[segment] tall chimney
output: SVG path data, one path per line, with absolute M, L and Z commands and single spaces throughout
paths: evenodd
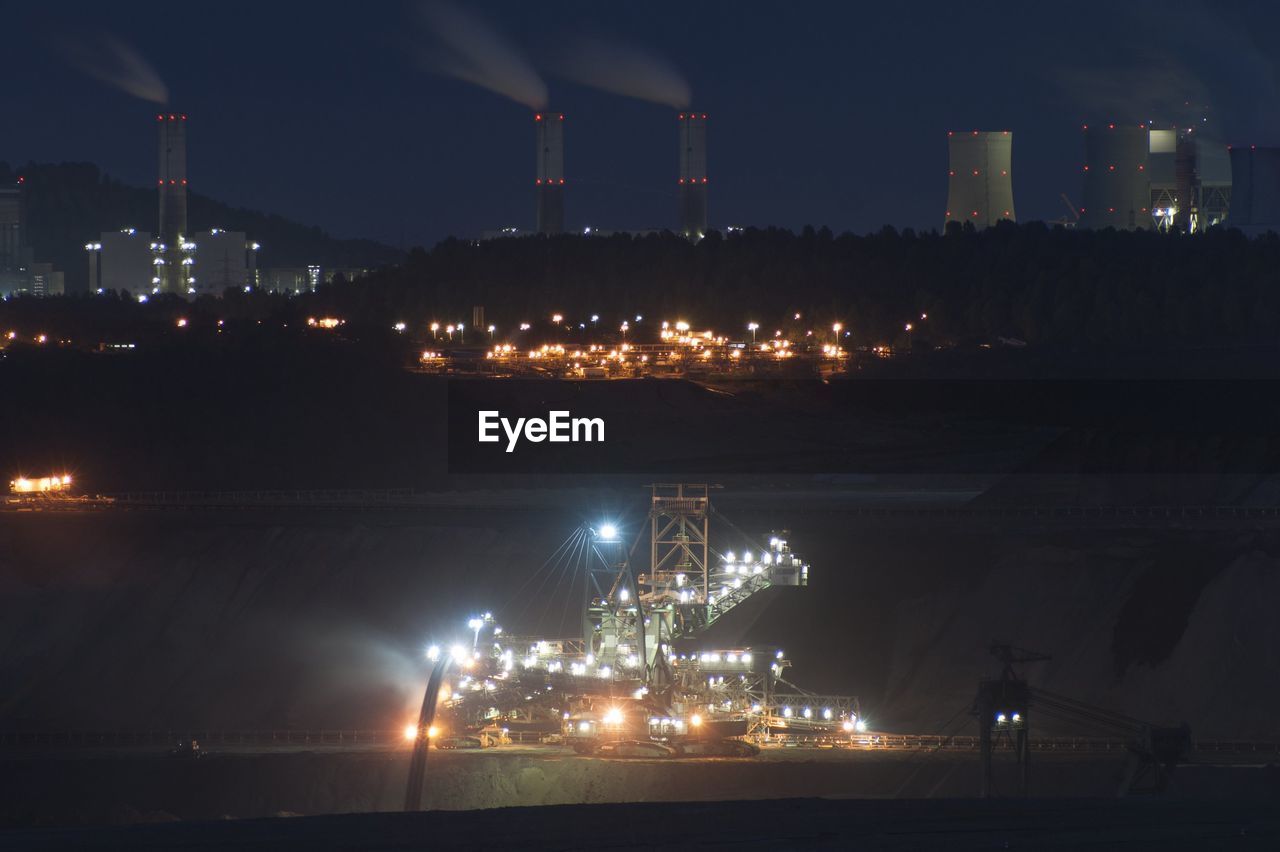
M 706 234 L 707 226 L 706 113 L 679 113 L 679 184 L 680 230 L 687 238 L 698 241 Z
M 165 263 L 159 267 L 162 290 L 186 295 L 187 291 L 183 259 L 182 242 L 188 238 L 187 203 L 186 115 L 179 113 L 165 113 L 156 115 L 159 134 L 158 154 L 159 240 L 166 247 L 161 256 Z
M 536 140 L 536 217 L 537 231 L 542 234 L 552 235 L 562 233 L 564 229 L 564 167 L 564 114 L 543 112 L 535 114 Z

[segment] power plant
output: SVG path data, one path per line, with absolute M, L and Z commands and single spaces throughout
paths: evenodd
M 536 229 L 539 234 L 554 235 L 562 233 L 564 229 L 564 115 L 560 113 L 543 113 L 535 113 L 536 146 Z
M 680 233 L 692 240 L 701 240 L 707 231 L 707 179 L 706 129 L 707 113 L 679 113 L 679 170 L 678 177 Z
M 987 132 L 974 130 L 970 133 L 948 132 L 949 156 L 949 176 L 946 221 L 968 222 L 979 228 L 992 226 L 1001 220 L 1016 221 L 1012 191 L 1011 160 L 1012 136 L 1009 131 Z
M 1225 147 L 1189 129 L 1153 129 L 1142 123 L 1135 126 L 1110 123 L 1099 127 L 1084 126 L 1085 148 L 1083 204 L 1079 212 L 1079 227 L 1093 229 L 1111 227 L 1119 229 L 1177 229 L 1189 233 L 1227 222 L 1231 202 L 1232 180 Z
M 1226 221 L 1231 200 L 1232 179 L 1227 147 L 1190 130 L 1166 129 L 1152 129 L 1150 133 L 1149 166 L 1151 185 L 1151 210 L 1156 226 L 1164 230 L 1173 228 L 1190 233 Z
M 1233 146 L 1229 151 L 1231 174 L 1231 210 L 1230 225 L 1251 236 L 1271 231 L 1280 232 L 1280 148 L 1249 146 Z
M 187 114 L 177 112 L 157 114 L 158 142 L 158 229 L 151 238 L 131 226 L 103 233 L 83 246 L 89 255 L 89 292 L 118 291 L 144 300 L 153 294 L 168 293 L 188 298 L 202 294 L 219 296 L 228 288 L 248 287 L 258 283 L 257 254 L 261 246 L 242 233 L 213 228 L 192 236 L 189 229 L 187 195 Z

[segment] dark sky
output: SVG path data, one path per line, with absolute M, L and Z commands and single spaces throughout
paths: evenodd
M 1280 142 L 1275 79 L 1280 3 L 1237 3 L 1228 11 L 1176 3 L 891 3 L 875 9 L 860 3 L 646 2 L 541 1 L 468 4 L 543 69 L 552 65 L 580 33 L 600 35 L 659 53 L 684 72 L 697 108 L 708 113 L 711 223 L 814 225 L 864 232 L 884 225 L 937 228 L 945 205 L 947 129 L 1011 129 L 1014 133 L 1014 186 L 1019 219 L 1058 218 L 1064 211 L 1058 194 L 1079 195 L 1080 127 L 1084 121 L 1172 120 L 1185 99 L 1204 107 L 1226 141 Z M 415 4 L 262 2 L 82 4 L 0 2 L 7 35 L 0 56 L 0 160 L 93 161 L 113 175 L 141 186 L 155 180 L 153 107 L 78 71 L 59 47 L 68 37 L 91 42 L 106 33 L 130 44 L 161 73 L 175 109 L 190 113 L 190 172 L 193 189 L 228 202 L 277 213 L 345 235 L 427 245 L 448 234 L 533 223 L 531 110 L 495 94 L 424 70 L 420 55 L 429 43 Z M 619 228 L 672 225 L 675 219 L 675 110 L 586 88 L 547 74 L 552 107 L 566 113 L 567 223 Z

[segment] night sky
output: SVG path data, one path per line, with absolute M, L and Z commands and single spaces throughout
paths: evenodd
M 612 3 L 546 1 L 468 5 L 544 70 L 562 61 L 578 35 L 602 36 L 659 54 L 682 72 L 709 124 L 710 219 L 713 225 L 823 225 L 862 233 L 886 225 L 938 228 L 946 196 L 947 129 L 1013 130 L 1015 199 L 1021 220 L 1063 216 L 1059 192 L 1079 196 L 1080 124 L 1090 121 L 1185 120 L 1184 101 L 1228 142 L 1280 143 L 1275 65 L 1280 56 L 1280 7 L 1264 2 L 1232 4 L 1230 11 L 1178 4 L 894 3 L 877 10 L 851 3 L 638 2 Z M 115 90 L 78 70 L 61 47 L 69 37 L 88 44 L 108 33 L 135 48 L 164 77 L 174 109 L 190 113 L 190 172 L 193 191 L 323 227 L 341 236 L 367 236 L 408 246 L 510 225 L 530 227 L 533 216 L 533 122 L 528 107 L 424 68 L 431 44 L 419 5 L 387 3 L 38 3 L 0 3 L 7 36 L 0 57 L 0 160 L 91 161 L 124 181 L 146 186 L 155 179 L 153 105 Z M 552 108 L 566 113 L 567 225 L 607 228 L 671 227 L 675 222 L 676 110 L 567 83 L 547 71 Z

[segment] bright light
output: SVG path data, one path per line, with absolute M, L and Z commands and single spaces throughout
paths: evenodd
M 435 725 L 428 727 L 427 733 L 428 739 L 433 739 L 437 737 L 439 730 Z
M 603 718 L 605 724 L 614 726 L 621 725 L 623 721 L 623 714 L 620 708 L 615 707 L 609 709 L 605 714 Z
M 393 330 L 402 334 L 407 328 L 406 323 L 402 322 L 398 322 L 393 325 Z
M 606 523 L 601 525 L 598 531 L 599 538 L 604 541 L 616 541 L 618 537 L 618 530 L 615 524 L 610 523 Z
M 842 724 L 842 728 L 846 733 L 850 733 L 854 731 L 855 727 L 855 723 L 851 720 L 845 720 Z
M 620 601 L 624 602 L 628 601 L 629 597 L 629 592 L 627 588 L 624 587 L 619 590 L 619 597 Z
M 426 655 L 429 660 L 433 662 L 438 661 L 440 654 L 440 649 L 438 645 L 432 644 L 434 645 L 429 646 L 426 652 Z
M 460 665 L 470 660 L 470 653 L 462 644 L 455 644 L 450 650 L 450 656 L 455 663 Z
M 563 315 L 558 313 L 552 315 L 552 322 L 558 324 L 563 321 Z
M 187 326 L 188 322 L 186 318 L 179 318 L 176 322 L 176 326 L 179 328 L 183 328 Z
M 477 617 L 469 620 L 467 624 L 470 629 L 474 631 L 477 631 L 483 627 L 484 623 L 482 619 Z
M 860 733 L 865 733 L 867 730 L 867 725 L 865 721 L 861 720 L 857 720 L 855 724 L 856 730 Z
M 759 323 L 752 322 L 747 324 L 747 329 L 750 331 L 755 331 L 759 329 Z
M 689 722 L 692 727 L 700 727 L 703 721 L 702 716 L 696 713 L 690 716 Z
M 404 738 L 408 741 L 415 741 L 418 736 L 418 726 L 410 724 L 405 726 L 404 731 Z
M 835 323 L 832 327 L 834 333 L 838 334 L 842 331 L 843 327 L 842 323 Z

